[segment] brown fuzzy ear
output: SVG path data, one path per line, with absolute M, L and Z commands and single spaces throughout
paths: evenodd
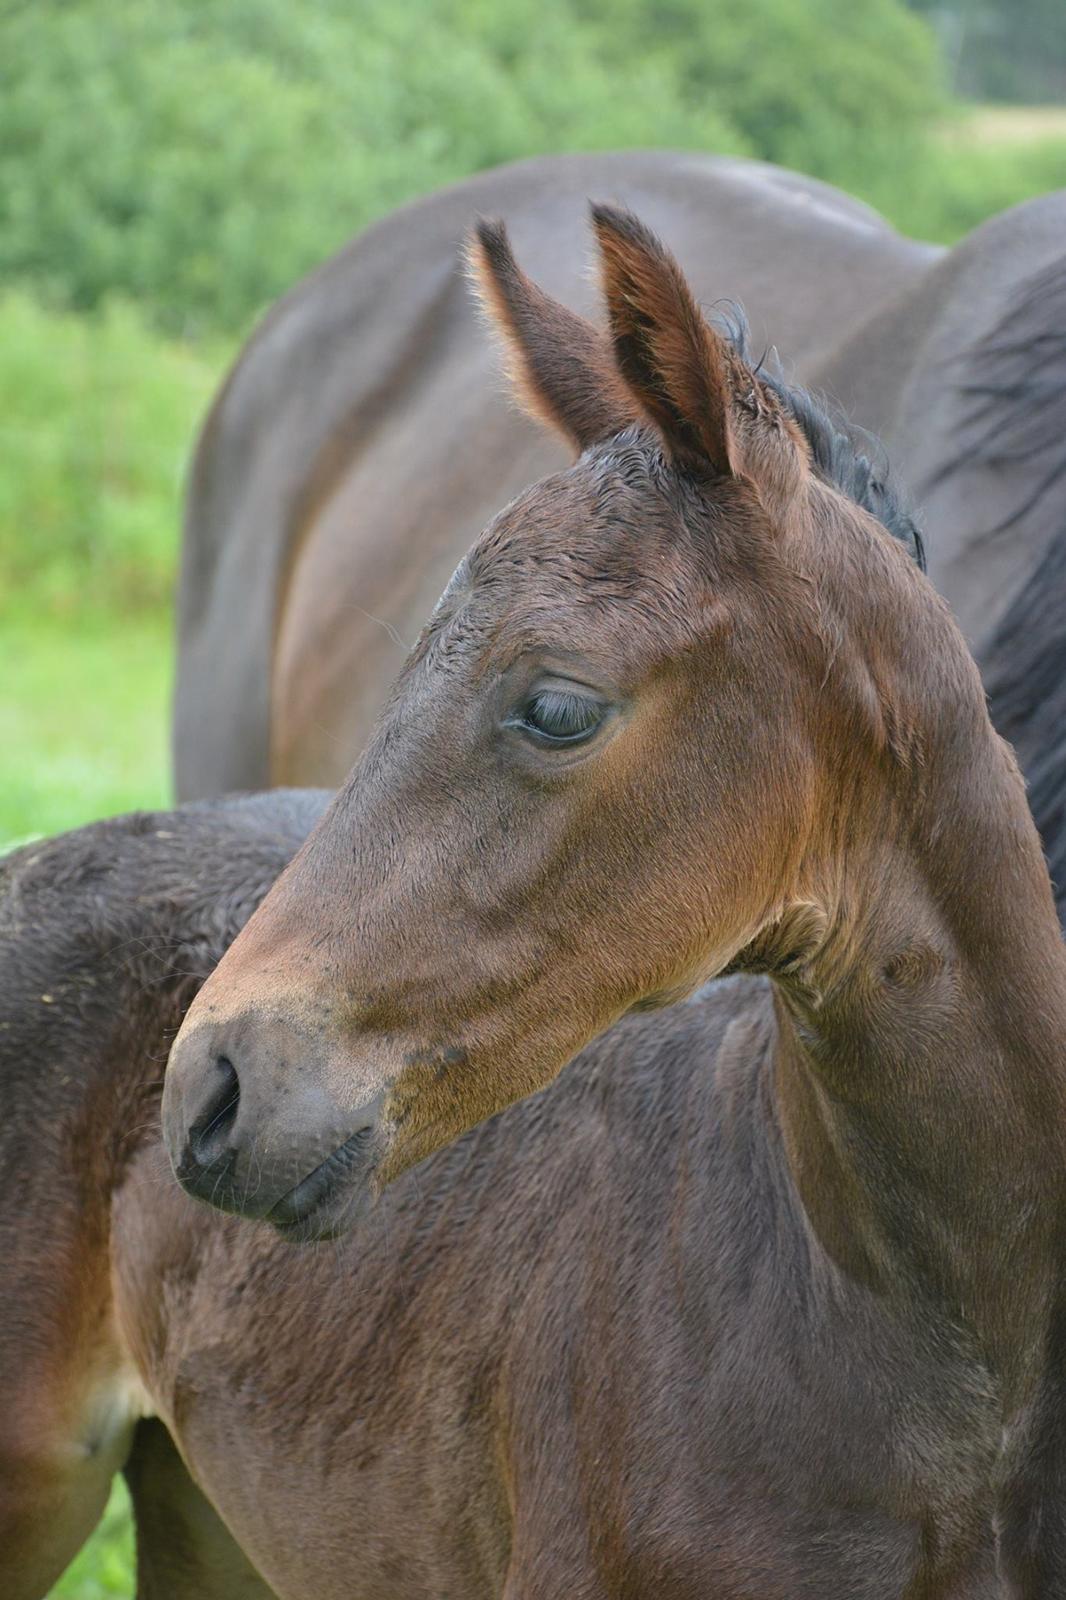
M 677 263 L 660 242 L 637 218 L 622 209 L 600 204 L 591 208 L 602 260 L 604 286 L 617 366 L 638 408 L 654 420 L 671 455 L 728 476 L 742 477 L 755 489 L 766 511 L 778 522 L 785 521 L 809 471 L 809 451 L 802 434 L 771 387 L 762 382 L 730 342 L 706 322 Z
M 734 354 L 703 318 L 678 264 L 658 240 L 633 214 L 610 205 L 592 204 L 592 218 L 602 259 L 604 289 L 618 368 L 641 408 L 655 421 L 669 450 L 677 457 L 709 464 L 721 474 L 732 475 L 740 469 L 734 435 Z
M 482 220 L 477 225 L 468 247 L 469 264 L 478 292 L 508 351 L 511 377 L 520 401 L 532 415 L 561 431 L 580 451 L 623 430 L 638 414 L 619 377 L 610 340 L 584 319 L 544 294 L 517 266 L 503 222 Z

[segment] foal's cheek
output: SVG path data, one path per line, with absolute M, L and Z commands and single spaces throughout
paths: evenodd
M 549 1052 L 542 1038 L 540 1050 L 519 1042 L 490 1061 L 472 1059 L 458 1046 L 411 1056 L 386 1096 L 383 1109 L 384 1147 L 372 1182 L 378 1192 L 404 1172 L 511 1105 L 545 1088 L 580 1047 L 565 1047 Z

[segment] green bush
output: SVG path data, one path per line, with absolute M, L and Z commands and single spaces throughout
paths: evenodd
M 918 161 L 901 170 L 887 167 L 870 181 L 857 185 L 857 192 L 891 218 L 897 227 L 913 236 L 951 244 L 994 214 L 1032 197 L 1066 186 L 1066 142 L 1058 140 L 1002 146 L 966 144 L 963 138 L 953 135 L 927 149 Z
M 1066 89 L 1066 9 L 1061 0 L 907 0 L 912 9 L 929 17 L 945 45 L 952 69 L 953 87 L 958 93 L 972 99 L 1031 103 L 1061 103 Z
M 257 310 L 374 216 L 415 194 L 495 163 L 535 152 L 644 144 L 754 153 L 847 183 L 867 177 L 884 155 L 918 139 L 940 103 L 935 52 L 929 28 L 896 0 L 747 0 L 469 0 L 315 0 L 123 0 L 36 0 L 7 15 L 0 40 L 0 279 L 25 279 L 59 305 L 90 309 L 115 292 L 138 301 L 169 330 L 241 329 Z
M 220 371 L 222 355 L 191 351 L 152 332 L 134 307 L 111 304 L 95 319 L 49 312 L 22 293 L 0 297 L 0 392 L 6 397 L 0 423 L 0 609 L 67 615 L 101 607 L 160 607 L 169 601 L 178 541 L 179 511 L 184 466 L 194 432 Z

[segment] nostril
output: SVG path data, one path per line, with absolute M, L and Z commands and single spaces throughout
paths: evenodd
M 214 1065 L 216 1080 L 210 1096 L 201 1113 L 189 1129 L 189 1146 L 194 1157 L 201 1166 L 208 1166 L 219 1158 L 226 1149 L 230 1132 L 236 1119 L 240 1098 L 240 1087 L 237 1073 L 231 1061 L 225 1056 L 219 1055 Z

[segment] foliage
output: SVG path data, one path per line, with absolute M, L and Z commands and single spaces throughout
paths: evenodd
M 360 0 L 320 0 L 296 6 L 288 0 L 102 0 L 33 0 L 7 15 L 0 50 L 0 280 L 25 279 L 62 306 L 93 308 L 115 292 L 137 300 L 171 330 L 241 329 L 252 314 L 371 218 L 409 197 L 477 169 L 537 151 L 652 144 L 755 153 L 849 184 L 869 176 L 888 151 L 918 139 L 940 103 L 932 32 L 898 0 L 747 0 L 546 0 Z
M 887 167 L 870 182 L 858 186 L 858 192 L 887 215 L 904 233 L 938 242 L 953 243 L 989 217 L 1027 199 L 1066 186 L 1066 139 L 1060 138 L 1033 143 L 976 146 L 967 138 L 965 121 L 956 130 L 950 130 L 911 167 L 899 172 Z
M 151 332 L 133 307 L 112 305 L 97 319 L 48 312 L 25 294 L 0 297 L 0 391 L 6 396 L 0 431 L 0 611 L 14 605 L 65 615 L 100 606 L 159 607 L 169 601 L 177 546 L 182 468 L 198 420 L 216 381 L 222 357 L 205 350 L 194 353 Z
M 634 39 L 641 51 L 669 50 L 682 104 L 691 109 L 709 100 L 741 135 L 752 154 L 851 188 L 921 147 L 929 133 L 931 119 L 943 110 L 939 70 L 928 27 L 894 0 L 866 0 L 858 7 L 849 0 L 761 0 L 753 7 L 692 0 L 581 0 L 582 10 L 596 9 L 622 70 Z
M 929 16 L 937 31 L 956 92 L 971 97 L 1035 103 L 1045 100 L 1061 102 L 1066 90 L 1066 9 L 1061 0 L 907 0 L 915 11 Z

